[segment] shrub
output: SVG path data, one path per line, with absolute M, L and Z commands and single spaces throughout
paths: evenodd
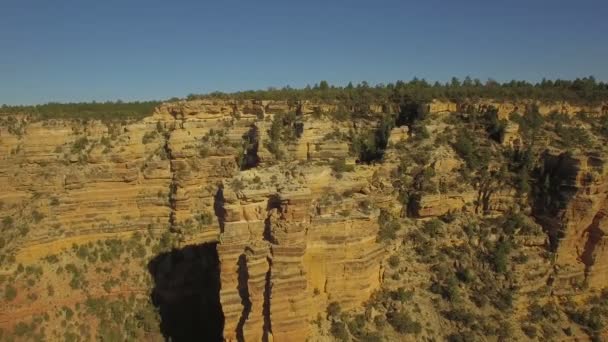
M 203 212 L 195 217 L 199 224 L 200 225 L 209 225 L 213 223 L 213 216 L 210 212 L 206 211 Z
M 517 113 L 511 114 L 510 119 L 515 122 L 519 124 L 519 128 L 523 135 L 529 138 L 536 134 L 537 132 L 542 126 L 544 122 L 544 117 L 539 113 L 537 108 L 533 108 L 533 109 L 524 115 L 523 116 Z
M 395 267 L 399 266 L 400 260 L 398 256 L 394 255 L 393 254 L 390 258 L 389 256 L 388 262 L 389 266 L 393 267 L 391 268 L 397 268 Z
M 396 233 L 401 227 L 397 219 L 392 216 L 388 211 L 382 210 L 378 219 L 379 225 L 378 237 L 377 240 L 380 241 L 392 240 L 396 238 Z
M 71 152 L 75 154 L 75 153 L 79 153 L 84 150 L 89 142 L 87 138 L 85 137 L 81 137 L 74 141 L 74 142 L 71 148 Z
M 530 338 L 535 338 L 537 335 L 537 329 L 535 325 L 529 324 L 523 324 L 521 328 L 524 333 Z
M 43 214 L 36 210 L 35 209 L 32 213 L 32 218 L 36 224 L 37 223 L 38 223 L 45 217 L 44 214 Z
M 376 332 L 365 332 L 361 337 L 360 335 L 359 341 L 364 342 L 380 342 L 385 341 L 380 333 Z
M 452 275 L 447 280 L 445 286 L 442 287 L 442 292 L 441 292 L 443 297 L 451 302 L 455 302 L 459 300 L 460 298 L 458 288 L 458 282 L 457 278 Z
M 419 334 L 422 330 L 421 324 L 411 319 L 408 313 L 402 312 L 392 312 L 387 314 L 387 320 L 390 325 L 398 332 L 402 334 Z
M 236 192 L 243 190 L 245 188 L 245 184 L 240 179 L 236 179 L 232 181 L 231 185 L 232 189 Z
M 374 317 L 374 323 L 377 327 L 381 329 L 382 328 L 386 325 L 386 317 L 383 315 L 376 315 L 378 316 Z
M 457 136 L 455 142 L 452 146 L 456 152 L 465 162 L 467 167 L 471 170 L 479 170 L 485 168 L 490 160 L 489 151 L 481 146 L 475 141 L 471 139 L 469 133 L 465 131 L 460 131 Z
M 432 219 L 432 220 L 425 222 L 423 227 L 422 229 L 425 233 L 431 237 L 434 237 L 441 236 L 443 232 L 442 231 L 443 224 L 441 220 L 437 219 Z
M 477 340 L 474 334 L 470 331 L 460 331 L 462 332 L 454 333 L 449 335 L 446 340 L 449 342 L 472 342 L 477 341 Z
M 448 311 L 442 312 L 443 316 L 449 320 L 455 322 L 461 323 L 466 326 L 470 326 L 474 324 L 477 320 L 476 316 L 472 313 L 462 308 L 453 308 Z
M 354 319 L 348 321 L 347 323 L 348 329 L 352 335 L 353 335 L 358 338 L 359 338 L 364 335 L 365 321 L 365 316 L 361 314 L 359 314 L 354 317 Z
M 14 327 L 14 334 L 17 336 L 23 336 L 32 332 L 33 330 L 33 326 L 27 325 L 29 324 L 22 322 L 18 322 Z
M 498 142 L 502 142 L 507 122 L 506 120 L 498 120 L 498 112 L 496 108 L 492 107 L 485 112 L 483 120 L 486 127 L 486 130 L 490 137 L 491 138 Z
M 5 229 L 12 227 L 12 226 L 14 222 L 13 218 L 11 216 L 7 216 L 2 219 L 2 227 Z
M 424 124 L 420 122 L 416 122 L 418 123 L 413 124 L 411 130 L 412 128 L 412 133 L 413 133 L 416 140 L 421 140 L 428 139 L 430 136 L 428 130 Z
M 295 113 L 286 113 L 284 114 L 276 114 L 274 117 L 268 132 L 268 140 L 265 145 L 269 152 L 273 154 L 275 158 L 280 160 L 284 157 L 284 153 L 282 149 L 282 143 L 294 141 L 297 137 L 295 126 L 296 117 Z
M 5 288 L 5 292 L 4 294 L 5 300 L 10 301 L 11 301 L 16 298 L 17 294 L 17 289 L 10 284 L 7 284 Z
M 349 339 L 349 334 L 347 329 L 345 323 L 336 321 L 333 321 L 331 325 L 330 331 L 333 336 L 340 341 L 348 341 Z
M 460 132 L 457 136 L 455 143 L 453 145 L 454 150 L 460 155 L 460 157 L 464 159 L 467 164 L 472 163 L 474 148 L 474 143 L 465 132 Z
M 153 141 L 158 135 L 159 134 L 155 131 L 151 131 L 145 133 L 142 138 L 142 144 L 147 144 Z
M 475 278 L 474 272 L 469 269 L 470 268 L 465 268 L 458 271 L 457 271 L 456 275 L 459 280 L 465 283 L 469 283 L 472 282 Z
M 492 300 L 492 304 L 498 309 L 502 311 L 505 311 L 510 310 L 513 304 L 513 291 L 510 289 L 504 289 L 499 291 L 498 291 Z
M 341 307 L 339 303 L 334 301 L 329 304 L 327 308 L 327 313 L 328 317 L 337 317 L 340 315 L 341 311 Z
M 331 168 L 335 173 L 340 174 L 344 172 L 350 172 L 354 171 L 354 167 L 355 166 L 346 164 L 346 163 L 345 159 L 341 158 L 343 159 L 337 159 L 333 160 L 330 164 Z
M 490 257 L 490 260 L 494 267 L 494 270 L 498 273 L 504 273 L 507 271 L 509 254 L 511 250 L 511 245 L 509 241 L 506 240 L 502 240 L 497 242 L 493 251 Z
M 555 131 L 559 138 L 559 145 L 565 148 L 580 147 L 589 148 L 591 145 L 591 140 L 587 130 L 581 127 L 575 127 L 567 126 L 560 124 L 555 124 Z
M 73 317 L 74 313 L 73 310 L 66 306 L 64 306 L 63 305 L 62 310 L 65 314 L 66 319 L 69 320 Z
M 391 291 L 390 295 L 391 299 L 400 301 L 402 303 L 409 301 L 413 298 L 414 292 L 412 291 L 406 291 L 404 287 L 400 287 L 395 291 Z

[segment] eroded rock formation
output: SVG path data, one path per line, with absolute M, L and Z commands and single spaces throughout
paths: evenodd
M 428 176 L 436 188 L 411 195 L 405 202 L 401 196 L 402 174 L 410 165 L 399 165 L 404 142 L 424 134 L 403 124 L 381 133 L 383 161 L 364 163 L 352 154 L 353 144 L 346 136 L 362 132 L 380 132 L 379 120 L 365 119 L 350 121 L 333 120 L 324 115 L 338 110 L 336 103 L 265 101 L 196 100 L 164 103 L 152 115 L 139 122 L 44 120 L 21 116 L 0 128 L 0 201 L 3 220 L 2 275 L 18 274 L 19 265 L 33 264 L 71 250 L 80 253 L 79 247 L 107 240 L 127 241 L 139 235 L 149 239 L 142 255 L 152 257 L 146 269 L 154 283 L 152 293 L 162 317 L 165 337 L 180 338 L 196 337 L 233 341 L 302 341 L 313 334 L 311 323 L 335 301 L 345 310 L 360 308 L 384 282 L 385 258 L 399 248 L 399 242 L 389 244 L 378 242 L 380 209 L 398 216 L 408 216 L 421 222 L 455 213 L 494 217 L 519 209 L 527 213 L 526 201 L 533 201 L 532 213 L 550 238 L 527 232 L 514 238 L 521 247 L 520 258 L 532 260 L 513 267 L 513 282 L 527 295 L 549 285 L 555 293 L 570 293 L 573 286 L 600 289 L 608 282 L 607 246 L 608 204 L 608 169 L 605 156 L 589 153 L 546 153 L 537 174 L 533 199 L 521 195 L 496 174 L 468 183 L 458 178 L 464 163 L 446 142 L 424 156 L 417 177 Z M 16 320 L 42 313 L 49 308 L 78 303 L 94 296 L 116 296 L 132 293 L 145 299 L 149 294 L 150 284 L 136 277 L 118 290 L 108 290 L 99 282 L 91 281 L 84 292 L 71 296 L 69 289 L 42 297 L 41 304 L 20 294 L 0 312 L 0 326 L 13 326 Z M 412 109 L 440 117 L 462 111 L 481 112 L 492 106 L 501 120 L 533 106 L 542 116 L 556 111 L 570 116 L 582 111 L 600 115 L 605 108 L 529 102 L 501 103 L 490 101 L 459 103 L 436 101 Z M 500 147 L 519 149 L 522 143 L 519 124 L 508 121 Z M 197 315 L 218 329 L 196 336 L 199 321 L 188 316 Z M 450 133 L 445 121 L 426 127 L 432 136 Z M 370 117 L 399 109 L 375 104 L 367 110 Z M 482 246 L 478 240 L 465 241 L 459 235 L 450 244 Z M 128 260 L 115 270 L 141 268 L 137 260 Z M 412 278 L 419 282 L 429 270 L 421 266 Z M 550 248 L 557 254 L 553 262 L 542 256 Z
M 603 288 L 608 283 L 605 260 L 607 260 L 606 217 L 608 206 L 608 170 L 604 157 L 594 154 L 582 154 L 572 155 L 567 153 L 553 154 L 548 152 L 545 156 L 545 163 L 540 171 L 539 195 L 535 210 L 537 216 L 548 231 L 556 257 L 556 281 L 560 288 L 568 288 L 585 284 L 594 288 Z

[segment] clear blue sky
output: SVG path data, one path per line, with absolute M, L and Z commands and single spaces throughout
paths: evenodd
M 453 76 L 462 78 L 467 75 L 485 80 L 490 77 L 503 81 L 512 79 L 571 78 L 593 75 L 599 80 L 608 80 L 608 0 L 531 0 L 357 1 L 315 1 L 226 1 L 44 0 L 0 0 L 0 104 L 28 104 L 52 101 L 129 100 L 161 99 L 217 90 L 229 91 L 289 85 L 299 87 L 326 79 L 333 85 L 366 80 L 371 83 L 408 80 L 415 76 L 444 81 Z

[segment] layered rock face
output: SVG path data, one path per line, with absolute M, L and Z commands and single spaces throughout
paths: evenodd
M 221 260 L 222 287 L 221 298 L 226 321 L 224 336 L 227 340 L 237 339 L 241 334 L 246 340 L 258 340 L 271 334 L 275 340 L 298 340 L 308 335 L 309 321 L 325 310 L 330 301 L 338 301 L 346 307 L 353 307 L 365 300 L 379 284 L 382 250 L 376 242 L 377 228 L 373 212 L 357 212 L 347 218 L 339 214 L 321 214 L 314 201 L 310 189 L 301 184 L 296 187 L 273 192 L 246 189 L 235 193 L 229 189 L 224 192 L 226 218 L 218 250 Z M 357 203 L 342 203 L 343 207 L 355 211 L 359 210 Z
M 544 166 L 541 171 L 542 192 L 536 205 L 537 215 L 548 231 L 556 254 L 556 287 L 565 290 L 585 284 L 592 288 L 601 289 L 608 283 L 608 269 L 604 261 L 608 256 L 606 232 L 608 222 L 606 217 L 608 208 L 608 170 L 604 156 L 579 154 L 575 155 L 546 153 Z
M 0 165 L 0 186 L 3 190 L 0 196 L 4 214 L 13 217 L 15 222 L 21 221 L 25 233 L 12 239 L 7 248 L 19 262 L 37 259 L 71 245 L 147 228 L 160 229 L 157 224 L 166 224 L 171 212 L 168 202 L 169 190 L 172 176 L 168 159 L 158 157 L 164 152 L 161 138 L 146 144 L 142 144 L 142 136 L 156 129 L 151 123 L 115 124 L 106 125 L 99 122 L 82 122 L 48 121 L 26 123 L 27 118 L 19 118 L 26 128 L 19 136 L 10 134 L 5 126 L 0 133 L 2 161 Z
M 18 263 L 28 263 L 70 249 L 73 245 L 109 239 L 126 239 L 135 231 L 148 232 L 160 238 L 169 232 L 178 239 L 178 246 L 216 244 L 221 289 L 219 295 L 224 321 L 223 339 L 252 341 L 266 339 L 281 341 L 304 340 L 310 333 L 309 321 L 325 310 L 329 302 L 337 301 L 347 308 L 358 306 L 379 286 L 383 248 L 376 242 L 378 210 L 368 206 L 371 201 L 361 190 L 369 183 L 371 169 L 347 175 L 337 180 L 325 159 L 348 157 L 349 146 L 338 137 L 327 138 L 330 134 L 351 129 L 350 123 L 335 123 L 328 120 L 312 120 L 311 115 L 336 109 L 331 105 L 290 105 L 286 102 L 265 102 L 193 101 L 161 105 L 154 114 L 140 122 L 118 123 L 59 121 L 29 122 L 27 117 L 19 118 L 22 130 L 18 135 L 4 126 L 0 134 L 3 159 L 0 165 L 1 200 L 4 215 L 13 215 L 15 224 L 27 225 L 27 231 L 10 239 L 4 250 L 7 258 L 15 257 L 15 263 L 4 263 L 4 272 L 12 272 Z M 286 160 L 279 163 L 266 148 L 269 128 L 275 114 L 298 113 L 295 129 L 298 139 L 283 146 Z M 162 284 L 157 291 L 161 299 L 171 302 L 177 285 Z M 24 304 L 6 311 L 6 318 L 28 307 Z M 164 280 L 169 269 L 160 273 L 154 268 L 153 276 Z M 342 196 L 345 191 L 355 195 Z
M 608 108 L 605 104 L 593 105 L 574 105 L 565 101 L 548 103 L 530 100 L 510 101 L 479 100 L 473 101 L 465 101 L 459 103 L 448 101 L 433 100 L 430 103 L 423 105 L 423 110 L 429 113 L 477 112 L 482 112 L 489 108 L 496 108 L 499 119 L 507 119 L 510 114 L 516 113 L 523 114 L 536 109 L 540 115 L 548 115 L 552 113 L 558 113 L 572 116 L 580 113 L 584 113 L 592 115 L 600 115 L 608 112 Z
M 465 162 L 450 148 L 451 141 L 438 142 L 419 167 L 427 171 L 436 186 L 404 204 L 398 192 L 400 178 L 409 165 L 399 165 L 404 142 L 420 133 L 403 126 L 389 130 L 382 162 L 357 163 L 352 153 L 354 133 L 373 133 L 380 124 L 370 118 L 398 109 L 373 105 L 368 109 L 369 118 L 350 121 L 333 120 L 324 115 L 338 110 L 337 104 L 308 102 L 196 100 L 164 103 L 152 115 L 138 122 L 116 122 L 51 120 L 37 121 L 22 115 L 0 125 L 0 208 L 4 238 L 0 251 L 1 275 L 19 274 L 20 265 L 32 265 L 101 241 L 128 241 L 138 234 L 148 237 L 142 266 L 134 273 L 132 260 L 114 265 L 114 274 L 129 269 L 139 281 L 126 280 L 119 290 L 105 290 L 93 280 L 85 292 L 72 296 L 69 287 L 39 301 L 20 295 L 0 312 L 0 326 L 12 327 L 16 320 L 90 298 L 131 293 L 148 299 L 151 285 L 142 280 L 148 271 L 155 283 L 152 293 L 162 311 L 188 317 L 179 307 L 198 300 L 213 308 L 202 313 L 221 330 L 211 332 L 228 341 L 299 341 L 317 337 L 310 322 L 325 314 L 328 304 L 338 302 L 344 310 L 359 309 L 384 282 L 384 259 L 410 238 L 404 235 L 389 243 L 378 243 L 380 208 L 408 224 L 408 232 L 428 221 L 457 212 L 480 217 L 502 216 L 526 201 L 499 177 L 488 177 L 488 182 L 463 182 L 459 173 Z M 515 242 L 521 246 L 521 257 L 532 260 L 513 267 L 513 279 L 523 294 L 533 294 L 549 282 L 556 292 L 567 293 L 572 286 L 604 287 L 608 280 L 606 230 L 608 223 L 608 170 L 604 156 L 585 154 L 547 154 L 537 176 L 540 181 L 533 214 L 545 229 L 556 255 L 554 264 L 543 256 L 548 246 L 543 234 L 518 235 Z M 542 115 L 556 111 L 570 116 L 582 111 L 597 114 L 605 112 L 605 107 L 579 107 L 563 104 L 477 102 L 465 104 L 435 101 L 419 107 L 437 120 L 427 127 L 432 135 L 451 133 L 439 118 L 465 110 L 481 112 L 494 105 L 501 119 L 535 105 Z M 521 144 L 518 124 L 508 122 L 501 148 Z M 422 272 L 411 276 L 428 288 L 428 277 Z M 191 319 L 187 329 L 194 330 L 200 322 Z M 209 280 L 203 291 L 198 284 Z M 449 243 L 459 245 L 460 236 Z
M 302 112 L 303 130 L 297 142 L 286 146 L 289 156 L 297 165 L 268 166 L 272 160 L 268 151 L 263 149 L 272 114 L 290 111 L 286 103 L 247 104 L 243 109 L 223 107 L 201 101 L 198 112 L 189 112 L 189 107 L 161 108 L 156 115 L 167 118 L 166 113 L 176 118 L 179 129 L 172 131 L 169 140 L 173 157 L 179 158 L 181 150 L 173 146 L 189 146 L 188 142 L 180 142 L 176 140 L 203 134 L 194 132 L 198 114 L 224 111 L 224 118 L 238 116 L 239 127 L 225 134 L 237 144 L 248 131 L 258 131 L 256 158 L 262 167 L 253 167 L 246 171 L 237 172 L 235 168 L 221 180 L 207 178 L 207 183 L 216 184 L 213 205 L 220 229 L 218 250 L 222 288 L 220 295 L 225 320 L 224 335 L 225 340 L 258 340 L 272 338 L 279 341 L 301 340 L 309 335 L 309 321 L 325 310 L 330 301 L 336 301 L 348 308 L 360 304 L 379 286 L 382 249 L 376 242 L 377 228 L 377 211 L 359 208 L 368 197 L 360 192 L 355 199 L 340 200 L 340 194 L 346 191 L 358 192 L 367 181 L 365 171 L 362 176 L 333 180 L 328 166 L 315 166 L 311 162 L 320 158 L 347 157 L 348 146 L 338 141 L 326 140 L 324 136 L 337 130 L 347 130 L 349 126 L 337 127 L 329 122 L 313 121 L 309 126 L 305 118 L 315 110 L 332 110 L 324 108 L 312 109 L 308 107 L 290 108 Z M 186 207 L 187 199 L 176 204 L 176 224 L 188 215 L 181 213 L 180 207 Z M 223 158 L 227 163 L 235 158 L 234 153 L 211 158 Z M 191 200 L 195 191 L 191 188 L 184 191 Z M 192 131 L 191 135 L 179 132 L 181 128 Z M 184 187 L 178 179 L 177 193 Z

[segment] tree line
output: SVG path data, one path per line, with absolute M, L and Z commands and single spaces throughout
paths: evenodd
M 398 81 L 393 83 L 372 85 L 364 81 L 355 85 L 352 82 L 345 86 L 330 85 L 327 81 L 322 81 L 312 86 L 307 86 L 303 88 L 294 88 L 287 86 L 280 88 L 269 88 L 265 90 L 250 90 L 231 93 L 216 92 L 198 95 L 194 94 L 188 95 L 188 99 L 216 98 L 242 100 L 250 99 L 259 100 L 287 100 L 298 101 L 303 100 L 336 101 L 351 105 L 363 102 L 374 103 L 406 103 L 410 101 L 423 102 L 435 99 L 441 99 L 458 101 L 470 99 L 485 98 L 500 100 L 508 100 L 527 99 L 547 101 L 567 101 L 574 104 L 593 104 L 608 100 L 608 83 L 598 81 L 592 76 L 570 80 L 550 80 L 544 79 L 540 82 L 532 83 L 525 81 L 511 81 L 501 83 L 491 79 L 485 82 L 467 77 L 463 80 L 454 77 L 448 82 L 443 83 L 437 82 L 431 83 L 423 79 L 415 78 L 408 82 L 404 81 Z
M 160 101 L 129 102 L 117 101 L 110 101 L 106 102 L 60 103 L 50 103 L 38 105 L 10 106 L 4 105 L 0 107 L 0 114 L 28 114 L 40 119 L 62 118 L 65 119 L 98 119 L 102 120 L 119 119 L 140 119 L 152 114 L 154 108 L 160 104 Z
M 543 80 L 539 82 L 518 81 L 500 82 L 490 79 L 484 82 L 467 77 L 463 80 L 453 77 L 450 81 L 442 83 L 438 82 L 431 83 L 423 79 L 415 78 L 410 81 L 397 81 L 393 83 L 371 85 L 364 81 L 355 85 L 351 82 L 344 86 L 331 85 L 326 81 L 302 88 L 294 88 L 287 86 L 280 88 L 269 88 L 265 90 L 250 90 L 231 93 L 217 92 L 202 94 L 190 94 L 185 98 L 189 100 L 198 99 L 255 100 L 287 100 L 295 103 L 302 100 L 325 101 L 335 101 L 350 108 L 367 108 L 370 103 L 378 104 L 393 103 L 402 105 L 414 102 L 418 103 L 438 99 L 457 101 L 472 100 L 483 98 L 499 100 L 510 100 L 527 99 L 545 101 L 566 101 L 573 104 L 597 104 L 608 100 L 608 83 L 598 81 L 592 76 L 570 80 Z M 161 101 L 149 101 L 137 102 L 110 101 L 106 102 L 55 103 L 15 106 L 1 105 L 0 114 L 29 114 L 42 119 L 54 118 L 103 119 L 138 119 L 150 115 Z M 177 97 L 168 101 L 179 101 Z

